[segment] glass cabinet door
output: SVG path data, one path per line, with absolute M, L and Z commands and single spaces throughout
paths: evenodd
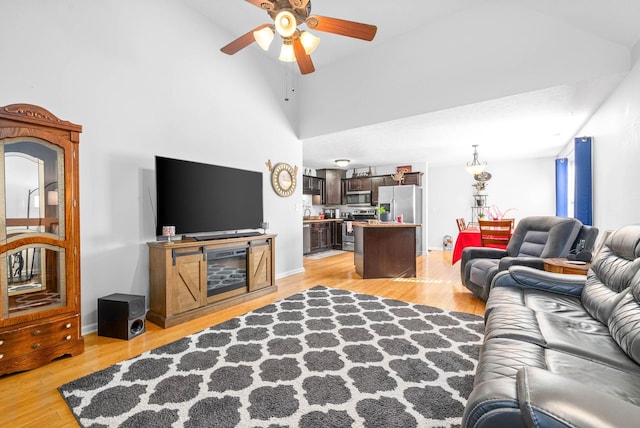
M 9 318 L 42 310 L 66 306 L 66 294 L 64 268 L 65 253 L 64 249 L 42 245 L 29 245 L 1 254 L 0 259 L 3 267 L 6 266 L 6 272 L 3 272 L 3 289 L 6 293 L 2 303 L 2 318 Z
M 66 305 L 65 272 L 65 250 L 63 242 L 65 238 L 64 154 L 62 148 L 48 142 L 33 138 L 4 139 L 0 145 L 0 154 L 3 160 L 0 164 L 0 192 L 3 192 L 0 209 L 0 264 L 2 296 L 2 319 L 42 310 Z

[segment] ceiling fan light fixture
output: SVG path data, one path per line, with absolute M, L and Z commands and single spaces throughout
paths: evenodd
M 297 25 L 296 19 L 294 15 L 290 12 L 285 10 L 278 13 L 275 19 L 275 27 L 277 32 L 283 37 L 291 37 L 295 33 Z
M 282 46 L 279 58 L 280 61 L 285 62 L 293 62 L 296 60 L 294 50 L 292 44 L 288 43 L 284 43 Z
M 263 50 L 268 51 L 270 45 L 274 38 L 274 33 L 272 29 L 268 26 L 258 31 L 254 31 L 253 34 L 254 38 L 257 43 Z
M 337 166 L 341 167 L 345 167 L 349 165 L 350 161 L 351 160 L 345 159 L 337 159 L 334 161 Z
M 300 40 L 304 48 L 307 55 L 311 55 L 315 51 L 318 46 L 320 42 L 320 38 L 312 34 L 307 31 L 302 31 L 300 35 Z

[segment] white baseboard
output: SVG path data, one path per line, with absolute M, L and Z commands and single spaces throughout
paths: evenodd
M 300 268 L 290 271 L 278 274 L 276 274 L 275 278 L 276 280 L 279 279 L 293 275 L 305 272 L 305 271 L 304 267 L 300 267 Z

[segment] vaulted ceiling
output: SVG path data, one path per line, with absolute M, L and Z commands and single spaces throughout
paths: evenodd
M 317 72 L 296 78 L 296 94 L 299 111 L 295 132 L 303 142 L 304 166 L 313 168 L 332 167 L 334 158 L 352 159 L 351 168 L 421 161 L 434 165 L 458 164 L 471 160 L 472 144 L 478 144 L 481 160 L 506 160 L 522 158 L 555 156 L 563 149 L 621 80 L 640 56 L 640 1 L 631 0 L 312 0 L 312 11 L 316 14 L 377 25 L 378 32 L 373 42 L 368 42 L 316 31 L 322 42 L 312 56 Z M 228 42 L 271 19 L 266 13 L 245 0 L 182 0 L 229 34 Z M 268 55 L 277 63 L 278 44 L 274 43 L 267 54 L 254 44 L 236 55 Z

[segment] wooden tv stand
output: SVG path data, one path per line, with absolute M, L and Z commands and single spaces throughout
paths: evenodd
M 146 316 L 148 320 L 164 328 L 170 327 L 266 294 L 276 291 L 274 262 L 275 258 L 275 235 L 265 234 L 256 236 L 204 241 L 196 241 L 152 242 L 148 243 L 149 251 L 150 309 Z M 232 278 L 243 278 L 245 283 L 236 283 L 237 279 Z

